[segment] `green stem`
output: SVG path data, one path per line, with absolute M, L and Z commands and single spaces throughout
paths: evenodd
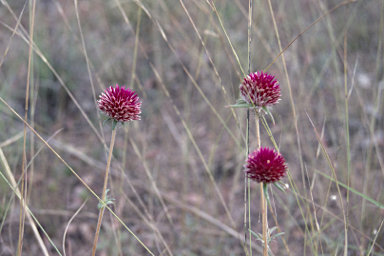
M 252 73 L 251 72 L 251 52 L 252 32 L 252 4 L 252 0 L 249 0 L 248 24 L 248 74 Z M 250 249 L 249 255 L 252 256 L 252 245 L 251 224 L 251 217 L 250 211 L 251 213 L 250 200 L 251 195 L 250 192 L 250 181 L 251 180 L 246 177 L 246 188 L 248 188 L 248 194 L 246 193 L 248 196 L 248 219 L 249 217 L 248 229 L 250 233 L 249 236 L 249 251 Z M 249 140 L 247 146 L 247 156 L 248 158 L 249 150 Z M 247 121 L 249 124 L 249 109 L 248 107 L 247 116 L 248 117 Z M 248 141 L 249 139 L 249 125 L 248 127 Z M 246 242 L 246 238 L 245 236 L 245 240 Z
M 250 197 L 250 193 L 249 185 L 250 185 L 248 181 L 249 180 L 245 175 L 244 188 L 244 233 L 245 231 L 244 237 L 245 235 L 244 240 L 246 243 L 247 239 L 247 231 L 250 232 L 250 242 L 251 240 L 251 228 L 249 227 L 250 223 L 249 222 L 247 224 L 247 197 L 248 199 L 248 208 L 250 208 L 250 201 L 249 203 Z M 247 116 L 246 135 L 246 157 L 248 157 L 249 153 L 249 113 L 250 111 L 248 107 L 247 112 Z M 250 214 L 248 214 L 248 221 L 250 220 Z M 250 249 L 250 253 L 252 253 L 251 247 Z M 248 188 L 248 192 L 247 194 L 247 190 Z M 247 251 L 246 254 L 248 255 Z

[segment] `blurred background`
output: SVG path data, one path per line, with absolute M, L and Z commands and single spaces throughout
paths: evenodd
M 248 70 L 248 57 L 251 72 L 266 69 L 286 46 L 323 15 L 327 14 L 292 43 L 268 70 L 280 82 L 283 100 L 271 110 L 276 124 L 266 115 L 266 120 L 289 168 L 289 175 L 282 180 L 290 186 L 286 194 L 271 186 L 269 191 L 271 199 L 270 227 L 278 226 L 284 234 L 271 243 L 273 255 L 342 255 L 344 250 L 345 224 L 344 216 L 348 215 L 348 255 L 384 255 L 384 234 L 381 228 L 384 215 L 383 183 L 384 179 L 383 156 L 384 145 L 382 92 L 384 87 L 383 73 L 384 5 L 380 0 L 352 1 L 328 0 L 252 1 L 252 42 L 248 52 L 248 23 L 249 1 L 241 0 L 228 1 L 176 0 L 90 1 L 36 0 L 34 17 L 32 1 L 3 1 L 0 5 L 0 97 L 23 118 L 28 97 L 28 122 L 97 195 L 101 195 L 112 127 L 110 123 L 102 124 L 106 116 L 97 109 L 96 100 L 105 88 L 119 84 L 134 89 L 142 101 L 142 120 L 118 127 L 108 188 L 110 197 L 115 199 L 112 209 L 131 231 L 156 255 L 246 255 L 241 242 L 244 237 L 244 165 L 246 157 L 246 136 L 247 110 L 228 108 L 239 98 L 238 87 Z M 0 145 L 1 149 L 0 206 L 0 255 L 16 255 L 19 231 L 20 201 L 12 189 L 11 180 L 20 181 L 23 165 L 23 147 L 26 151 L 28 206 L 40 224 L 36 226 L 50 255 L 70 255 L 90 255 L 98 216 L 98 199 L 46 145 L 28 129 L 25 148 L 23 144 L 24 123 L 1 101 L 0 106 Z M 151 255 L 138 241 L 110 212 L 105 212 L 96 255 Z M 22 255 L 44 255 L 28 218 L 25 225 Z M 251 230 L 261 234 L 259 185 L 251 181 Z M 251 110 L 249 119 L 251 152 L 257 148 L 255 116 Z M 263 146 L 274 147 L 265 128 L 261 125 L 261 141 Z M 253 254 L 260 255 L 261 243 L 253 236 Z M 33 23 L 33 50 L 29 53 L 29 39 Z M 340 194 L 332 169 L 339 180 Z M 80 212 L 71 219 L 84 203 Z

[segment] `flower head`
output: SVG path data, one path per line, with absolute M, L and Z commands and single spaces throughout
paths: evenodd
M 284 178 L 287 168 L 284 158 L 282 155 L 276 152 L 272 149 L 266 147 L 256 150 L 249 155 L 244 166 L 245 168 L 245 173 L 247 177 L 253 179 L 254 181 L 266 183 L 273 183 L 279 181 L 283 176 Z
M 97 101 L 99 109 L 105 113 L 111 119 L 113 119 L 118 122 L 123 122 L 135 120 L 140 120 L 141 106 L 142 102 L 139 102 L 139 98 L 135 92 L 128 88 L 126 90 L 124 86 L 120 88 L 117 84 L 115 88 L 111 86 L 104 91 L 99 97 L 99 100 Z
M 240 84 L 240 94 L 243 100 L 248 104 L 252 104 L 252 106 L 260 109 L 261 108 L 271 107 L 279 102 L 281 95 L 280 93 L 281 91 L 279 83 L 274 79 L 275 77 L 269 74 L 262 71 L 257 71 L 259 72 L 252 73 L 246 76 L 243 80 L 242 84 Z

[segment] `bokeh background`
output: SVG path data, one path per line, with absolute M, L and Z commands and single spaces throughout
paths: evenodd
M 246 136 L 247 110 L 228 108 L 239 98 L 238 87 L 248 68 L 249 58 L 251 72 L 266 69 L 286 46 L 296 39 L 267 70 L 280 82 L 283 100 L 271 110 L 276 124 L 266 115 L 266 120 L 289 167 L 289 176 L 282 181 L 290 185 L 286 195 L 271 185 L 270 190 L 272 212 L 269 216 L 269 227 L 278 226 L 283 234 L 270 244 L 274 255 L 342 255 L 345 249 L 344 216 L 348 214 L 348 251 L 347 255 L 384 255 L 384 234 L 381 227 L 384 215 L 383 183 L 384 179 L 383 88 L 383 51 L 384 3 L 379 0 L 342 1 L 338 0 L 252 1 L 251 47 L 248 51 L 248 23 L 249 1 L 241 0 L 175 0 L 91 1 L 37 0 L 33 16 L 33 1 L 3 1 L 0 5 L 0 96 L 11 108 L 0 102 L 0 145 L 1 149 L 0 206 L 0 255 L 16 255 L 19 230 L 20 201 L 9 183 L 13 178 L 18 182 L 21 178 L 24 148 L 26 152 L 28 206 L 40 224 L 38 230 L 50 255 L 70 255 L 87 255 L 91 253 L 98 212 L 98 200 L 57 156 L 28 129 L 25 147 L 23 143 L 24 123 L 9 108 L 24 117 L 26 96 L 28 100 L 28 122 L 87 184 L 92 191 L 101 196 L 112 124 L 101 125 L 106 116 L 95 107 L 98 96 L 105 88 L 118 84 L 133 88 L 142 100 L 142 120 L 119 126 L 109 182 L 110 196 L 115 199 L 112 209 L 133 233 L 156 255 L 245 255 L 241 242 L 244 237 L 244 177 L 243 166 L 246 156 Z M 149 255 L 142 245 L 110 212 L 105 212 L 97 255 Z M 29 220 L 25 225 L 22 255 L 44 255 Z M 251 230 L 261 234 L 259 185 L 251 182 Z M 249 119 L 250 135 L 249 150 L 257 149 L 255 115 L 251 110 Z M 263 125 L 261 131 L 262 146 L 274 147 Z M 260 255 L 261 242 L 253 237 L 253 255 Z M 29 53 L 29 39 L 33 23 L 33 52 Z M 335 183 L 332 168 L 339 182 L 340 193 Z M 318 22 L 298 37 L 307 28 L 320 18 Z M 81 211 L 71 220 L 81 206 Z

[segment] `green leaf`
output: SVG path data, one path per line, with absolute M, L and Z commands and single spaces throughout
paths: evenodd
M 104 204 L 100 201 L 98 205 L 98 209 L 100 210 L 102 208 L 106 206 L 104 205 L 108 205 L 113 204 L 113 200 L 114 200 L 116 199 L 111 199 L 107 201 L 104 201 Z
M 252 104 L 244 103 L 239 104 L 239 103 L 234 104 L 236 105 L 230 105 L 231 108 L 250 108 L 254 106 Z
M 113 204 L 113 201 L 116 199 L 110 198 L 109 199 L 108 193 L 110 190 L 111 189 L 107 189 L 105 193 L 105 197 L 104 204 L 101 200 L 98 204 L 98 208 L 99 210 L 104 207 L 105 207 L 105 205 Z
M 338 181 L 338 184 L 343 187 L 360 196 L 364 198 L 375 205 L 383 209 L 384 209 L 384 205 L 381 204 L 373 199 L 369 197 L 346 185 Z M 336 182 L 335 179 L 334 179 L 326 174 L 323 173 L 316 170 L 314 170 L 318 173 L 329 179 L 334 182 Z
M 237 99 L 236 102 L 236 104 L 246 104 L 247 103 L 244 99 L 240 98 L 242 99 Z
M 249 229 L 249 230 L 253 236 L 254 235 L 257 239 L 258 240 L 259 240 L 263 241 L 262 236 L 261 234 L 258 234 L 253 231 Z
M 283 235 L 285 233 L 283 232 L 279 233 L 278 233 L 274 235 L 270 238 L 272 240 L 279 236 Z
M 265 182 L 264 181 L 263 186 L 264 195 L 267 201 L 268 205 L 270 205 L 269 195 L 268 193 L 268 189 L 267 185 L 269 185 Z
M 283 184 L 284 187 L 281 187 L 283 186 L 277 182 L 276 182 L 272 184 L 274 185 L 281 191 L 285 194 L 286 193 L 286 189 L 283 188 L 286 186 L 284 185 Z
M 110 120 L 112 119 L 109 117 L 108 117 L 103 121 L 103 125 Z
M 273 227 L 269 229 L 269 233 L 271 234 L 277 229 L 276 225 L 275 227 Z
M 270 114 L 271 120 L 272 118 L 273 125 L 275 125 L 275 121 L 273 116 L 268 108 L 264 107 L 263 108 L 266 112 L 269 116 Z
M 114 119 L 113 118 L 112 125 L 112 130 L 114 130 L 115 129 L 118 122 Z

